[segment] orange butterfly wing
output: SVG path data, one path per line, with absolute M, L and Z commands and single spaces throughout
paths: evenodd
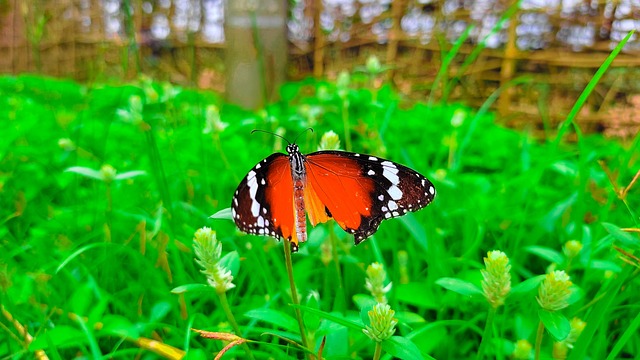
M 293 184 L 291 176 L 291 169 L 287 154 L 275 153 L 255 165 L 240 183 L 234 195 L 232 206 L 232 216 L 239 229 L 245 232 L 258 235 L 268 235 L 276 237 L 283 237 L 297 242 L 295 230 L 293 199 Z
M 306 156 L 307 185 L 305 197 L 305 205 L 313 224 L 325 221 L 332 216 L 344 231 L 354 234 L 356 245 L 375 233 L 382 220 L 400 216 L 409 211 L 417 211 L 430 203 L 435 196 L 435 189 L 432 183 L 418 172 L 399 164 L 373 156 L 339 151 L 320 151 Z

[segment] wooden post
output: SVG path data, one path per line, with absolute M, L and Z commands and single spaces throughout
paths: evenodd
M 226 1 L 225 22 L 226 52 L 225 59 L 227 80 L 226 87 L 227 100 L 247 108 L 255 109 L 261 107 L 267 102 L 277 98 L 279 86 L 284 82 L 288 52 L 286 34 L 287 0 L 267 0 L 259 2 Z

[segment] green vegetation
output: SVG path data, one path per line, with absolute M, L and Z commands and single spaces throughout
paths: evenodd
M 541 139 L 496 125 L 491 114 L 456 105 L 408 103 L 389 87 L 373 88 L 371 75 L 342 75 L 338 83 L 310 80 L 284 85 L 281 100 L 254 114 L 226 104 L 215 94 L 179 88 L 144 78 L 133 84 L 84 86 L 72 82 L 32 76 L 0 77 L 0 359 L 46 356 L 51 359 L 88 358 L 171 358 L 206 359 L 233 344 L 223 358 L 317 358 L 319 351 L 325 359 L 391 357 L 408 359 L 531 358 L 538 352 L 542 358 L 621 358 L 640 353 L 640 298 L 637 261 L 640 196 L 640 185 L 630 186 L 640 167 L 639 136 L 626 143 L 580 133 L 575 144 L 558 138 Z M 281 139 L 251 130 L 264 129 L 292 138 L 308 126 L 314 129 L 297 140 L 304 152 L 316 151 L 323 134 L 333 130 L 347 149 L 385 157 L 414 168 L 433 181 L 439 193 L 434 203 L 422 211 L 383 223 L 374 237 L 355 247 L 352 239 L 332 222 L 313 228 L 299 252 L 290 256 L 300 305 L 294 305 L 282 243 L 272 239 L 241 234 L 229 220 L 212 219 L 208 216 L 229 207 L 236 185 L 254 164 L 284 146 Z M 302 340 L 295 308 L 299 310 L 306 329 Z M 573 118 L 562 129 L 568 132 Z

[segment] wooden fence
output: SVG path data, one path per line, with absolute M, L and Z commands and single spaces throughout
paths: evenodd
M 387 76 L 403 94 L 413 99 L 427 98 L 435 88 L 435 99 L 445 98 L 480 105 L 498 91 L 500 95 L 494 105 L 502 116 L 501 121 L 513 126 L 527 126 L 541 130 L 547 125 L 553 127 L 564 118 L 582 90 L 617 42 L 630 30 L 640 28 L 640 8 L 632 0 L 568 1 L 521 1 L 517 7 L 511 1 L 337 0 L 303 0 L 289 2 L 289 78 L 296 79 L 311 75 L 333 78 L 342 70 L 364 64 L 372 54 L 391 67 Z M 206 32 L 222 25 L 220 17 L 223 0 L 0 0 L 0 73 L 33 72 L 88 81 L 135 78 L 140 72 L 177 83 L 224 91 L 224 43 L 217 32 Z M 578 118 L 584 129 L 622 136 L 635 135 L 640 125 L 640 59 L 640 42 L 635 34 L 602 80 Z M 468 35 L 465 41 L 456 43 L 464 33 Z M 458 44 L 456 56 L 448 56 Z M 444 82 L 434 86 L 436 79 Z M 456 85 L 449 88 L 442 83 Z

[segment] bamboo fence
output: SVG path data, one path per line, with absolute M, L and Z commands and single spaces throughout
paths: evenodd
M 628 30 L 640 28 L 640 5 L 624 0 L 575 1 L 573 6 L 567 6 L 567 1 L 547 4 L 543 7 L 531 7 L 532 1 L 522 3 L 493 34 L 484 21 L 491 16 L 495 23 L 514 5 L 509 1 L 461 1 L 302 0 L 290 2 L 290 43 L 288 75 L 292 80 L 310 76 L 335 78 L 340 71 L 352 69 L 374 55 L 391 68 L 385 75 L 407 98 L 424 99 L 432 97 L 479 106 L 499 90 L 499 97 L 493 106 L 501 115 L 501 121 L 511 126 L 526 127 L 541 131 L 562 121 L 585 86 L 616 44 Z M 0 72 L 10 74 L 32 72 L 90 82 L 134 78 L 141 73 L 176 83 L 224 91 L 224 42 L 209 42 L 204 34 L 205 0 L 184 0 L 200 10 L 194 13 L 197 26 L 191 29 L 172 21 L 181 10 L 177 5 L 179 1 L 111 0 L 0 0 Z M 586 131 L 603 131 L 607 134 L 626 137 L 636 134 L 640 125 L 640 42 L 635 34 L 597 87 L 578 118 Z M 154 23 L 158 16 L 167 19 L 168 36 L 160 40 L 152 36 Z M 458 39 L 469 25 L 476 26 L 454 55 L 449 57 Z M 500 40 L 496 46 L 483 41 L 488 34 Z M 108 6 L 117 6 L 121 10 L 110 17 L 106 15 Z M 365 16 L 364 9 L 375 5 L 376 10 Z M 423 19 L 421 24 L 411 23 L 411 17 Z M 117 31 L 108 31 L 115 22 L 120 25 Z M 434 86 L 436 79 L 444 82 Z M 519 86 L 509 85 L 520 80 Z M 449 88 L 442 84 L 456 84 Z

